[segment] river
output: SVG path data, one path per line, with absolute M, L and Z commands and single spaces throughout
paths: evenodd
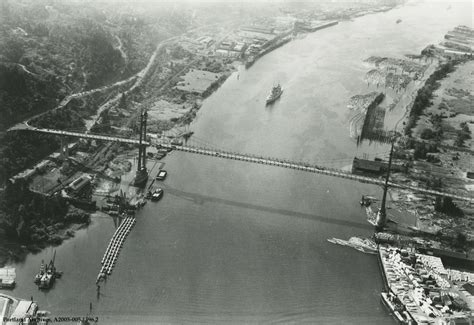
M 126 241 L 112 275 L 102 287 L 98 300 L 95 283 L 102 256 L 115 228 L 113 220 L 107 217 L 95 217 L 90 227 L 78 231 L 75 237 L 57 247 L 56 266 L 65 273 L 50 292 L 39 292 L 32 281 L 42 259 L 49 260 L 54 249 L 47 249 L 14 266 L 17 270 L 17 287 L 9 294 L 28 299 L 32 296 L 42 308 L 55 314 L 71 316 L 88 314 L 90 302 L 101 323 L 258 323 L 390 324 L 394 322 L 379 300 L 382 283 L 376 257 L 326 242 L 330 237 L 370 236 L 373 231 L 358 203 L 361 194 L 381 195 L 377 187 L 345 180 L 273 167 L 173 152 L 164 161 L 169 174 L 164 184 L 165 196 L 159 203 L 149 203 L 137 214 L 137 223 Z M 368 68 L 362 61 L 370 55 L 402 57 L 406 53 L 419 53 L 426 45 L 439 43 L 447 31 L 460 24 L 472 26 L 472 4 L 455 2 L 448 11 L 446 3 L 410 2 L 401 8 L 358 18 L 295 40 L 261 58 L 248 70 L 242 69 L 230 77 L 221 88 L 206 100 L 192 126 L 195 141 L 207 142 L 226 149 L 303 161 L 311 161 L 338 167 L 348 166 L 355 154 L 386 152 L 383 146 L 357 148 L 349 136 L 347 103 L 351 96 L 372 91 L 363 80 Z M 283 96 L 271 107 L 265 108 L 264 100 L 275 82 L 280 82 L 284 89 Z

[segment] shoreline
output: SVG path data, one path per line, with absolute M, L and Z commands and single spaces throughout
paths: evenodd
M 4 241 L 0 244 L 2 248 L 0 251 L 0 268 L 10 264 L 22 262 L 29 254 L 36 254 L 49 247 L 58 247 L 62 245 L 64 241 L 75 237 L 75 233 L 79 230 L 87 228 L 91 222 L 86 223 L 72 223 L 58 230 L 50 236 L 54 236 L 54 240 L 59 242 L 55 242 L 49 239 L 45 241 L 29 243 L 29 244 L 7 239 L 3 239 Z
M 417 94 L 418 91 L 422 88 L 423 88 L 426 83 L 428 79 L 432 74 L 439 66 L 439 61 L 436 61 L 436 63 L 431 63 L 427 68 L 424 75 L 423 76 L 423 80 L 419 82 L 416 83 L 418 83 L 414 88 L 410 95 L 410 102 L 405 105 L 404 110 L 403 116 L 395 123 L 394 129 L 397 131 L 400 123 L 404 125 L 409 117 L 410 112 L 416 98 Z M 429 74 L 428 76 L 425 76 L 428 69 L 432 70 Z

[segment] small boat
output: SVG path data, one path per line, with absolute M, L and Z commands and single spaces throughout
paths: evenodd
M 163 195 L 163 189 L 159 188 L 157 189 L 152 193 L 151 198 L 152 201 L 157 201 L 161 199 Z
M 401 19 L 397 19 L 396 22 L 398 24 L 402 22 L 402 20 Z
M 272 90 L 272 91 L 266 100 L 266 105 L 268 105 L 272 103 L 278 99 L 279 98 L 280 98 L 283 92 L 283 91 L 280 84 L 277 84 L 279 85 L 273 87 Z
M 372 202 L 371 198 L 370 198 L 366 196 L 362 195 L 360 202 L 360 205 L 365 207 L 369 207 L 370 206 Z
M 165 179 L 167 175 L 167 171 L 165 170 L 160 170 L 156 177 L 156 180 L 163 180 Z

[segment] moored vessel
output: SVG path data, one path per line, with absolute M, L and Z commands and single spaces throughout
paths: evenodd
M 160 170 L 157 175 L 156 178 L 156 180 L 163 180 L 165 179 L 167 175 L 167 171 L 165 170 Z
M 61 277 L 62 273 L 62 272 L 57 271 L 57 270 L 54 263 L 55 261 L 56 251 L 55 251 L 52 259 L 49 264 L 45 265 L 43 260 L 40 267 L 40 271 L 39 273 L 35 275 L 34 281 L 38 286 L 39 289 L 49 289 L 53 286 L 55 279 Z
M 389 291 L 390 292 L 382 292 L 381 295 L 382 301 L 392 314 L 395 319 L 397 320 L 398 324 L 413 324 L 414 322 L 413 318 L 410 315 L 405 309 L 403 305 L 399 300 L 393 293 Z
M 161 199 L 163 195 L 163 189 L 159 188 L 157 189 L 152 193 L 151 198 L 152 201 L 157 201 Z

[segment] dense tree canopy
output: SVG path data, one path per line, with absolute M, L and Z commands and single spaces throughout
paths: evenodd
M 56 231 L 63 228 L 70 223 L 85 223 L 89 222 L 89 214 L 81 212 L 69 206 L 65 200 L 59 196 L 48 197 L 40 194 L 34 193 L 29 190 L 28 185 L 25 181 L 19 181 L 9 185 L 0 195 L 0 228 L 8 238 L 19 241 L 25 244 L 30 244 L 43 245 L 48 242 L 53 243 L 59 239 L 56 235 Z

